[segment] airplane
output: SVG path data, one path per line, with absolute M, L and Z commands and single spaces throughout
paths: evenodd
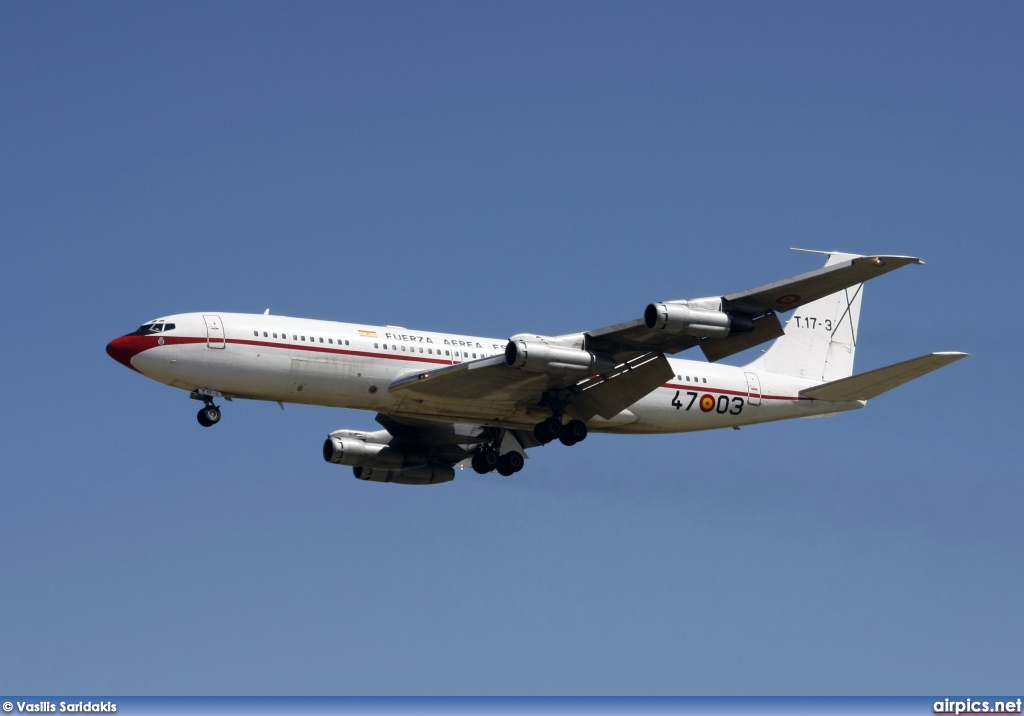
M 557 441 L 568 447 L 583 441 L 590 432 L 630 434 L 675 433 L 743 426 L 798 417 L 822 416 L 862 408 L 869 399 L 967 356 L 961 352 L 937 352 L 854 376 L 853 368 L 864 282 L 907 265 L 925 263 L 917 257 L 814 251 L 828 256 L 824 268 L 728 295 L 650 303 L 640 318 L 603 328 L 556 336 L 521 333 L 505 339 L 271 315 L 215 312 L 181 313 L 151 320 L 107 344 L 106 351 L 114 359 L 146 377 L 185 391 L 204 404 L 196 418 L 206 428 L 222 419 L 216 400 L 244 399 L 325 406 L 376 411 L 381 430 L 339 429 L 328 434 L 322 456 L 330 463 L 350 466 L 359 480 L 405 484 L 435 484 L 454 480 L 456 467 L 509 476 L 523 469 L 527 450 Z M 746 366 L 724 365 L 718 360 L 770 341 L 771 345 Z M 707 361 L 685 360 L 667 356 L 698 347 Z M 783 327 L 778 314 L 794 311 Z

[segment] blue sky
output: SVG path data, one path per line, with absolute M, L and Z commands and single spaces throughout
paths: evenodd
M 4 325 L 0 569 L 0 692 L 148 694 L 943 694 L 1013 691 L 1024 671 L 1022 488 L 1019 279 L 1024 202 L 1024 97 L 1019 36 L 1024 14 L 1020 3 L 10 3 L 0 6 L 0 223 Z M 919 255 L 927 260 L 866 287 L 856 369 L 866 370 L 936 350 L 969 350 L 973 357 L 834 419 L 797 421 L 715 433 L 642 437 L 595 436 L 576 448 L 539 448 L 514 479 L 468 473 L 434 489 L 365 484 L 321 459 L 320 444 L 330 429 L 374 427 L 371 413 L 235 402 L 215 430 L 200 429 L 186 395 L 126 371 L 102 351 L 109 340 L 160 314 L 199 310 L 272 312 L 493 336 L 579 331 L 637 317 L 649 301 L 730 292 L 818 267 L 818 257 L 790 252 L 788 246 Z

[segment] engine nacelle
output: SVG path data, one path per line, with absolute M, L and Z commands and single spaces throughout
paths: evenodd
M 453 480 L 455 476 L 454 468 L 428 465 L 404 470 L 392 470 L 357 466 L 353 468 L 353 474 L 358 479 L 372 481 L 416 485 L 435 484 Z
M 333 434 L 326 439 L 323 448 L 323 456 L 327 462 L 351 466 L 370 467 L 381 469 L 400 469 L 406 465 L 406 455 L 385 445 L 373 443 L 367 443 L 357 439 L 348 437 L 338 437 Z
M 509 367 L 535 372 L 547 372 L 589 375 L 605 372 L 614 368 L 614 361 L 607 359 L 585 350 L 557 346 L 538 341 L 510 340 L 505 349 L 505 364 Z
M 688 335 L 698 337 L 726 337 L 732 334 L 750 332 L 754 327 L 753 322 L 749 317 L 724 311 L 695 308 L 679 303 L 653 303 L 648 305 L 644 313 L 644 322 L 648 329 L 674 334 Z
M 385 445 L 389 444 L 393 437 L 386 429 L 374 431 L 367 431 L 348 429 L 340 429 L 329 433 L 329 437 L 348 438 L 356 439 L 366 443 Z

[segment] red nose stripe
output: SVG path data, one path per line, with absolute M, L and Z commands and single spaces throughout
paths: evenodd
M 156 345 L 156 339 L 152 339 L 148 336 L 126 335 L 115 339 L 106 346 L 106 352 L 110 357 L 129 368 L 137 370 L 131 363 L 132 358 L 143 351 Z

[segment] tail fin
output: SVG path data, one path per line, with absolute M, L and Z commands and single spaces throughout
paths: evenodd
M 808 304 L 796 310 L 785 325 L 785 335 L 777 339 L 766 352 L 747 367 L 772 373 L 821 381 L 835 381 L 852 375 L 858 330 L 863 284 L 858 284 Z M 829 252 L 825 266 L 857 258 L 855 254 Z

